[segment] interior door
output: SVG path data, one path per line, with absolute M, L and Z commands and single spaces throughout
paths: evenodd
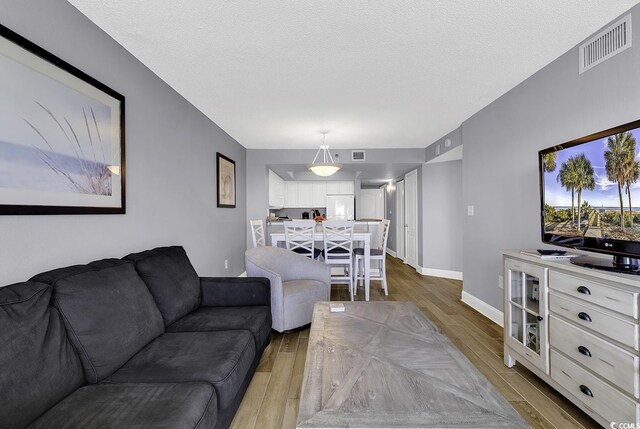
M 397 182 L 396 187 L 397 191 L 396 210 L 397 219 L 396 222 L 396 231 L 397 243 L 396 256 L 400 259 L 406 262 L 405 241 L 405 182 L 403 180 Z
M 406 252 L 406 263 L 414 268 L 418 268 L 418 208 L 417 169 L 405 175 L 405 196 Z

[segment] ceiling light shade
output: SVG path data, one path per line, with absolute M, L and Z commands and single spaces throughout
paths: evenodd
M 334 161 L 329 151 L 329 147 L 325 143 L 326 132 L 323 132 L 323 144 L 321 145 L 312 162 L 309 166 L 309 170 L 315 174 L 319 176 L 325 177 L 330 176 L 336 173 L 342 166 Z M 321 162 L 318 162 L 318 158 L 322 152 L 322 158 Z

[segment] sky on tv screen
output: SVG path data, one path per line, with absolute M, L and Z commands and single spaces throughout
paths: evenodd
M 604 153 L 607 149 L 607 137 L 557 151 L 556 168 L 553 172 L 544 172 L 544 195 L 545 203 L 557 208 L 571 206 L 571 192 L 564 189 L 557 179 L 560 168 L 570 157 L 583 153 L 593 166 L 596 185 L 594 190 L 582 190 L 582 201 L 587 201 L 594 208 L 605 207 L 619 207 L 619 198 L 617 184 L 609 180 L 606 173 Z M 634 193 L 633 189 L 640 188 L 640 182 L 635 182 L 632 186 L 633 207 L 640 207 L 640 192 Z M 640 128 L 630 130 L 636 140 L 636 159 L 640 159 Z M 623 191 L 623 197 L 626 207 L 628 198 Z

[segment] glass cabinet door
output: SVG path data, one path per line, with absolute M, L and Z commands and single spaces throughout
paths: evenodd
M 505 309 L 506 314 L 505 339 L 509 344 L 517 350 L 530 362 L 548 374 L 548 356 L 546 310 L 546 294 L 547 268 L 529 263 L 508 259 L 505 262 Z

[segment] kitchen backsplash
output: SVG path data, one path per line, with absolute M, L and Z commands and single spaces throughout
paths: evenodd
M 312 209 L 311 207 L 307 209 L 295 208 L 287 208 L 276 210 L 270 210 L 275 213 L 277 217 L 287 217 L 291 219 L 302 219 L 302 212 L 308 212 Z M 322 215 L 326 215 L 326 208 L 318 208 L 314 207 L 313 209 L 319 210 Z

